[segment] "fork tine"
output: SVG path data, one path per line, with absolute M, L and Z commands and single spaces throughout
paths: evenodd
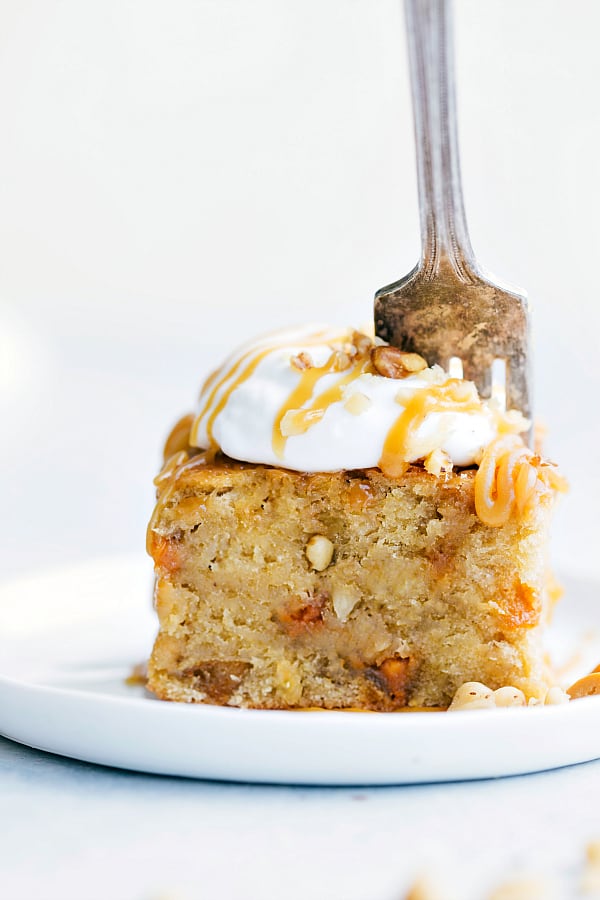
M 506 394 L 508 407 L 519 409 L 527 418 L 531 417 L 531 401 L 529 389 L 529 317 L 527 300 L 524 295 L 502 289 L 478 273 L 468 285 L 461 281 L 457 275 L 429 278 L 420 269 L 405 279 L 379 291 L 376 296 L 375 307 L 376 330 L 379 336 L 404 350 L 421 353 L 429 363 L 447 367 L 451 357 L 459 357 L 463 365 L 463 377 L 474 382 L 484 398 L 491 396 L 492 379 L 491 375 L 494 359 L 506 360 Z
M 509 407 L 518 409 L 530 419 L 531 413 L 528 368 L 529 318 L 526 297 L 518 292 L 498 286 L 478 267 L 469 238 L 462 196 L 456 123 L 451 38 L 451 0 L 405 0 L 417 157 L 422 253 L 419 265 L 403 279 L 379 291 L 375 299 L 375 322 L 377 335 L 404 350 L 421 353 L 431 364 L 437 363 L 447 367 L 451 356 L 462 359 L 465 378 L 474 381 L 482 396 L 489 397 L 491 392 L 491 370 L 495 359 L 506 359 L 506 392 Z

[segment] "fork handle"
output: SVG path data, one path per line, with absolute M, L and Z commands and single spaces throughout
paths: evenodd
M 405 9 L 412 92 L 417 164 L 421 230 L 421 273 L 427 280 L 448 274 L 467 284 L 473 282 L 477 267 L 468 232 L 462 194 L 457 134 L 452 45 L 451 0 L 405 0 Z

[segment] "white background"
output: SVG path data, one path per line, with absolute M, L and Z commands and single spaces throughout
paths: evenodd
M 152 500 L 152 481 L 164 435 L 175 418 L 193 406 L 203 374 L 231 345 L 266 328 L 311 319 L 361 323 L 371 316 L 373 291 L 410 270 L 419 253 L 411 111 L 401 5 L 392 0 L 0 0 L 0 344 L 2 521 L 1 564 L 5 573 L 141 547 Z M 548 450 L 570 478 L 572 489 L 557 518 L 555 556 L 559 564 L 596 570 L 600 484 L 598 416 L 600 325 L 595 266 L 600 240 L 600 113 L 598 109 L 600 4 L 588 0 L 458 0 L 456 14 L 460 127 L 466 203 L 474 247 L 490 271 L 527 289 L 535 307 L 537 412 L 549 426 Z
M 263 330 L 308 319 L 360 324 L 371 315 L 374 290 L 408 272 L 418 257 L 419 243 L 411 112 L 400 0 L 0 0 L 0 573 L 5 576 L 91 557 L 142 549 L 162 441 L 173 420 L 193 406 L 203 375 L 233 344 Z M 460 897 L 478 897 L 518 869 L 561 875 L 575 884 L 585 841 L 598 836 L 599 764 L 504 782 L 365 791 L 232 787 L 128 775 L 48 757 L 0 740 L 1 881 L 15 900 L 86 900 L 109 896 L 122 900 L 158 900 L 157 891 L 182 885 L 182 898 L 396 900 L 418 868 L 431 865 L 442 876 L 456 867 Z M 558 566 L 598 575 L 600 328 L 596 265 L 600 240 L 599 3 L 591 0 L 456 0 L 460 129 L 466 205 L 474 247 L 489 270 L 529 290 L 535 312 L 537 412 L 549 426 L 548 451 L 560 462 L 573 487 L 556 520 L 554 556 Z

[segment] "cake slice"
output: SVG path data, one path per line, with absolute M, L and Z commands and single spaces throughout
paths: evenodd
M 205 388 L 201 413 L 181 421 L 167 442 L 165 467 L 157 479 L 159 498 L 148 532 L 148 547 L 156 568 L 155 599 L 160 628 L 149 664 L 149 688 L 162 699 L 258 708 L 353 708 L 371 710 L 447 707 L 461 684 L 476 680 L 494 689 L 513 684 L 529 698 L 542 698 L 551 680 L 544 661 L 543 630 L 551 609 L 546 550 L 549 520 L 556 490 L 561 487 L 556 471 L 509 432 L 517 419 L 486 412 L 472 389 L 443 375 L 428 376 L 418 359 L 404 359 L 408 370 L 388 372 L 394 356 L 354 335 L 350 365 L 337 369 L 330 356 L 348 350 L 327 336 L 328 362 L 318 366 L 306 351 L 286 348 L 287 362 L 295 371 L 295 396 L 284 406 L 261 390 L 274 446 L 304 435 L 326 416 L 329 403 L 346 404 L 360 394 L 347 413 L 355 422 L 371 407 L 382 378 L 402 389 L 391 427 L 384 428 L 377 465 L 317 471 L 233 459 L 205 434 L 215 427 L 232 394 L 250 379 L 242 377 L 264 347 L 234 356 Z M 483 432 L 474 420 L 480 415 L 497 423 L 492 438 L 478 453 L 478 463 L 454 467 L 447 446 L 457 437 L 442 416 L 465 416 L 477 441 Z M 319 393 L 318 378 L 334 375 Z M 429 423 L 437 415 L 434 442 Z M 213 444 L 203 451 L 196 443 Z
M 547 687 L 541 635 L 549 604 L 546 588 L 545 546 L 550 503 L 537 503 L 523 519 L 511 521 L 499 528 L 483 524 L 474 510 L 475 469 L 439 478 L 414 465 L 395 481 L 376 470 L 304 474 L 266 466 L 242 464 L 223 457 L 197 456 L 173 473 L 159 503 L 149 531 L 149 550 L 156 564 L 156 605 L 160 626 L 149 669 L 149 686 L 160 698 L 264 708 L 312 707 L 390 710 L 405 707 L 446 707 L 463 681 L 480 681 L 494 689 L 511 683 L 530 697 L 539 697 Z

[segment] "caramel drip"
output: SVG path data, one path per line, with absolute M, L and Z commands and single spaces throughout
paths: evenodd
M 210 375 L 202 388 L 201 397 L 205 394 L 212 384 L 212 389 L 193 425 L 190 436 L 190 444 L 195 447 L 201 421 L 208 415 L 206 423 L 206 432 L 212 448 L 216 447 L 213 434 L 213 426 L 217 417 L 226 405 L 234 391 L 252 375 L 260 363 L 267 355 L 275 350 L 284 348 L 287 344 L 274 340 L 258 347 L 254 346 L 245 352 L 231 365 L 226 364 L 215 372 Z M 305 346 L 315 346 L 323 343 L 327 331 L 320 331 L 311 336 L 298 338 L 298 344 Z M 340 340 L 343 336 L 333 335 L 329 341 Z M 223 388 L 223 392 L 215 405 L 215 400 Z M 239 372 L 238 378 L 233 377 Z M 289 340 L 292 347 L 293 342 Z
M 207 420 L 206 425 L 206 431 L 211 447 L 215 446 L 213 431 L 214 422 L 229 400 L 233 391 L 248 379 L 253 373 L 264 358 L 272 351 L 273 347 L 267 347 L 256 354 L 249 363 L 233 381 L 227 387 L 214 407 Z M 231 374 L 238 370 L 238 365 L 233 367 Z M 246 354 L 242 359 L 246 359 Z
M 523 518 L 540 492 L 550 492 L 565 491 L 568 486 L 552 464 L 545 463 L 525 445 L 520 437 L 513 435 L 501 437 L 494 441 L 486 448 L 475 478 L 475 508 L 478 516 L 484 524 L 495 527 L 503 526 L 515 512 L 519 518 Z
M 210 385 L 217 379 L 210 393 L 192 427 L 190 437 L 190 444 L 195 446 L 197 439 L 197 435 L 200 423 L 211 407 L 219 391 L 229 379 L 233 377 L 242 366 L 244 362 L 256 352 L 255 348 L 247 351 L 235 362 L 231 368 L 222 368 L 213 373 L 207 380 L 202 388 L 201 397 Z M 212 444 L 212 436 L 207 425 L 207 432 Z M 231 387 L 226 394 L 226 399 L 228 399 L 231 392 Z M 216 379 L 220 373 L 221 377 Z M 215 417 L 211 417 L 213 421 Z
M 282 459 L 287 439 L 281 432 L 281 423 L 287 412 L 301 408 L 312 395 L 315 387 L 320 378 L 333 372 L 332 356 L 324 366 L 308 368 L 302 371 L 299 382 L 280 409 L 275 418 L 272 435 L 272 444 L 274 452 L 278 458 Z
M 308 408 L 309 411 L 316 410 L 325 410 L 334 403 L 339 402 L 343 399 L 344 389 L 363 374 L 372 369 L 370 359 L 368 358 L 353 366 L 342 378 L 329 388 L 317 396 L 313 402 Z
M 213 372 L 209 374 L 202 386 L 200 392 L 200 399 L 204 396 L 220 373 L 222 368 L 216 368 Z
M 391 428 L 386 437 L 379 466 L 388 477 L 398 477 L 404 473 L 409 456 L 410 442 L 427 416 L 433 413 L 453 412 L 470 413 L 481 411 L 481 403 L 472 384 L 456 379 L 450 379 L 441 385 L 433 385 L 418 391 L 407 400 L 405 408 Z
M 304 433 L 313 425 L 322 419 L 328 407 L 342 399 L 345 387 L 363 374 L 370 366 L 369 358 L 351 366 L 347 372 L 330 387 L 316 396 L 305 410 L 303 405 L 310 400 L 320 379 L 335 372 L 339 363 L 335 351 L 323 366 L 309 368 L 302 371 L 300 380 L 278 412 L 273 426 L 272 443 L 274 452 L 279 459 L 283 459 L 285 447 L 289 435 L 282 434 L 282 422 L 287 413 L 298 410 L 298 418 L 293 434 Z
M 527 471 L 529 458 L 533 456 L 532 452 L 525 446 L 519 436 L 498 438 L 485 449 L 475 480 L 475 506 L 478 517 L 487 525 L 497 527 L 504 525 L 510 517 L 516 500 L 516 492 L 518 484 L 521 511 L 524 510 L 528 496 L 529 475 Z M 537 481 L 537 473 L 533 470 L 534 477 L 533 490 Z

